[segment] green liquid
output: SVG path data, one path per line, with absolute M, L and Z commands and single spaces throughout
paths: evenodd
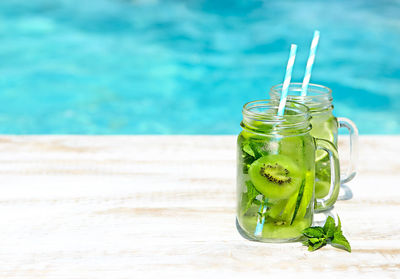
M 336 118 L 331 114 L 331 111 L 324 112 L 312 114 L 311 125 L 312 125 L 312 129 L 310 133 L 313 137 L 327 140 L 333 143 L 337 148 L 337 136 L 338 126 Z M 315 179 L 316 179 L 315 186 L 315 197 L 319 199 L 326 197 L 328 195 L 330 186 L 331 178 L 329 157 L 327 153 L 321 150 L 317 150 L 316 154 Z
M 285 137 L 257 135 L 244 130 L 238 137 L 237 192 L 237 220 L 243 232 L 250 238 L 262 241 L 278 242 L 295 240 L 301 236 L 302 230 L 311 225 L 314 202 L 315 145 L 313 137 L 308 133 L 300 135 Z M 275 178 L 277 182 L 270 182 Z

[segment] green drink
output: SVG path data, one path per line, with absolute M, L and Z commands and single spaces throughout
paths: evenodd
M 337 135 L 338 131 L 337 124 L 337 120 L 332 114 L 332 109 L 328 109 L 318 112 L 311 112 L 314 116 L 311 120 L 312 129 L 310 133 L 313 137 L 327 140 L 333 143 L 337 146 Z M 329 161 L 329 158 L 327 153 L 319 149 L 316 153 L 316 170 L 315 193 L 315 197 L 319 199 L 326 197 L 329 193 L 331 177 Z
M 332 185 L 334 193 L 339 190 L 339 174 L 337 154 L 335 147 L 330 142 L 323 140 L 315 140 L 310 133 L 311 127 L 308 107 L 288 100 L 284 116 L 277 116 L 278 101 L 263 100 L 247 103 L 243 108 L 242 132 L 238 135 L 237 146 L 237 222 L 239 231 L 246 237 L 254 240 L 270 242 L 282 242 L 293 241 L 299 238 L 303 229 L 310 226 L 312 222 L 314 206 L 315 156 L 317 149 L 323 149 L 329 152 L 334 164 L 334 169 L 337 180 Z
M 302 83 L 291 83 L 289 87 L 288 100 L 296 101 L 305 105 L 310 109 L 312 130 L 310 132 L 313 137 L 327 140 L 331 142 L 337 147 L 338 131 L 338 127 L 344 127 L 349 130 L 350 138 L 350 163 L 345 175 L 342 178 L 342 182 L 349 182 L 355 175 L 355 167 L 356 145 L 358 132 L 356 126 L 350 120 L 343 118 L 337 119 L 333 114 L 332 93 L 329 88 L 322 86 L 313 84 L 309 84 L 306 96 L 301 96 Z M 323 199 L 329 196 L 329 192 L 331 180 L 331 173 L 328 154 L 324 151 L 320 150 L 316 152 L 315 196 L 317 199 Z M 280 99 L 282 84 L 272 87 L 270 93 L 271 99 L 278 100 Z M 327 206 L 321 207 L 316 206 L 316 210 L 321 211 L 327 209 Z

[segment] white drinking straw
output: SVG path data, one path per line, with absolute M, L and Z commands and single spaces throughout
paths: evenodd
M 287 66 L 286 71 L 284 82 L 282 88 L 282 90 L 280 102 L 278 110 L 278 116 L 283 116 L 287 97 L 288 89 L 290 83 L 292 72 L 293 67 L 295 59 L 297 49 L 297 45 L 293 44 L 291 46 L 289 58 Z
M 278 110 L 278 116 L 283 116 L 287 97 L 288 89 L 288 87 L 290 83 L 292 71 L 295 59 L 297 49 L 297 45 L 293 44 L 291 46 L 289 58 L 286 70 L 285 78 L 284 80 L 280 102 Z M 263 227 L 265 222 L 265 217 L 264 215 L 267 210 L 267 207 L 268 199 L 265 199 L 261 205 L 258 212 L 260 215 L 257 220 L 257 223 L 254 234 L 256 236 L 261 236 L 262 234 Z
M 254 234 L 256 236 L 261 236 L 262 234 L 263 227 L 265 222 L 265 217 L 264 215 L 267 210 L 267 205 L 265 201 L 264 201 L 263 205 L 262 203 L 259 209 L 259 215 L 257 219 L 257 223 L 256 228 Z
M 307 91 L 310 80 L 311 74 L 312 69 L 315 58 L 317 48 L 319 40 L 320 33 L 317 29 L 314 33 L 314 34 L 311 46 L 306 68 L 305 74 L 302 85 L 302 89 L 301 96 L 305 96 L 307 95 Z

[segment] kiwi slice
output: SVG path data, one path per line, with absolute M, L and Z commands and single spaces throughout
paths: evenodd
M 299 167 L 290 157 L 279 154 L 274 154 L 261 157 L 252 163 L 249 169 L 249 175 L 256 189 L 269 199 L 286 199 L 293 194 L 300 185 L 302 175 Z

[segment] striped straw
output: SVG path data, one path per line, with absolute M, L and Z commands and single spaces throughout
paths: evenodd
M 256 236 L 261 236 L 262 234 L 263 229 L 265 221 L 265 213 L 267 210 L 267 204 L 266 204 L 268 200 L 267 200 L 260 206 L 258 214 L 259 213 L 260 213 L 257 219 L 257 223 L 256 228 L 254 234 Z
M 286 71 L 284 82 L 282 88 L 282 90 L 280 102 L 278 110 L 278 116 L 283 116 L 287 97 L 288 89 L 290 83 L 292 72 L 293 67 L 295 59 L 297 49 L 297 45 L 293 44 L 291 46 L 289 58 L 287 66 Z
M 278 110 L 278 116 L 283 116 L 285 106 L 287 97 L 288 89 L 288 87 L 290 83 L 292 71 L 296 54 L 297 49 L 297 45 L 293 44 L 291 46 L 290 53 L 285 75 L 284 84 L 283 83 L 281 98 Z M 258 211 L 259 215 L 257 220 L 257 224 L 254 233 L 255 236 L 261 236 L 263 229 L 265 221 L 265 212 L 267 211 L 267 207 L 268 199 L 264 199 Z
M 302 89 L 301 96 L 305 96 L 307 95 L 307 91 L 311 75 L 311 73 L 314 61 L 319 39 L 320 33 L 317 29 L 314 33 L 309 55 L 307 63 L 306 70 L 302 85 Z

